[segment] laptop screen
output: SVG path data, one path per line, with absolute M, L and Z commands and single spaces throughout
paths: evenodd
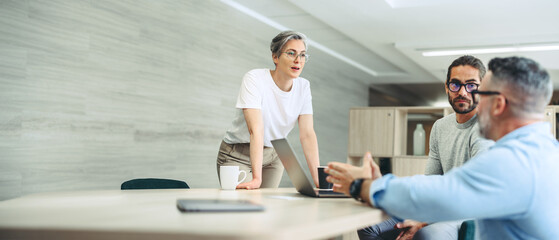
M 312 196 L 316 196 L 312 182 L 310 181 L 302 167 L 296 157 L 293 150 L 286 139 L 278 139 L 271 141 L 274 148 L 287 172 L 290 179 L 297 190 L 299 192 L 306 195 Z

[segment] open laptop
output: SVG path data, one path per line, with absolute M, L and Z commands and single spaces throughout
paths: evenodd
M 295 154 L 293 150 L 286 139 L 279 139 L 277 140 L 273 140 L 271 141 L 274 148 L 281 161 L 287 172 L 290 179 L 297 190 L 300 193 L 307 196 L 325 198 L 323 197 L 334 198 L 346 198 L 350 196 L 348 196 L 342 193 L 334 192 L 331 190 L 322 190 L 314 188 L 314 184 L 310 181 L 302 167 L 297 159 Z

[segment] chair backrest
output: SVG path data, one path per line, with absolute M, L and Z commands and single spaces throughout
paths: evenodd
M 467 220 L 462 223 L 460 228 L 459 231 L 459 235 L 458 239 L 461 240 L 474 240 L 475 236 L 475 221 L 473 220 Z
M 147 178 L 141 179 L 133 179 L 125 182 L 121 184 L 121 190 L 147 189 L 190 189 L 186 182 L 182 181 L 169 179 Z

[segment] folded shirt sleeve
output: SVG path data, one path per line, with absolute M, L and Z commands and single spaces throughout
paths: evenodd
M 505 151 L 492 151 L 483 153 L 477 158 L 471 160 L 462 167 L 453 169 L 444 175 L 434 175 L 428 176 L 420 175 L 399 178 L 389 174 L 373 182 L 370 187 L 370 196 L 372 205 L 385 211 L 390 215 L 402 219 L 412 219 L 427 222 L 445 221 L 474 218 L 491 218 L 525 213 L 529 205 L 534 187 L 534 180 L 528 165 L 521 161 L 510 161 L 515 158 Z M 506 163 L 506 168 L 502 167 Z

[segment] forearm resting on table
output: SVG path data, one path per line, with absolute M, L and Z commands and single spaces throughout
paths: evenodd
M 252 178 L 261 180 L 262 178 L 262 172 L 263 152 L 263 146 L 262 139 L 255 136 L 253 140 L 253 135 L 251 135 L 250 150 L 250 157 L 252 172 Z
M 316 170 L 320 163 L 319 162 L 318 146 L 317 143 L 316 135 L 308 134 L 310 135 L 301 136 L 300 139 L 303 149 L 303 151 L 313 179 L 318 179 L 318 175 L 317 170 Z
M 299 134 L 300 139 L 303 149 L 303 151 L 313 179 L 316 185 L 318 186 L 318 176 L 317 167 L 320 165 L 319 158 L 318 144 L 316 134 L 314 130 L 313 123 L 313 114 L 304 114 L 299 116 L 298 122 L 300 131 Z
M 262 179 L 262 173 L 263 151 L 263 135 L 264 130 L 262 117 L 260 109 L 242 109 L 245 116 L 245 119 L 250 136 L 250 158 L 252 170 L 253 181 Z

